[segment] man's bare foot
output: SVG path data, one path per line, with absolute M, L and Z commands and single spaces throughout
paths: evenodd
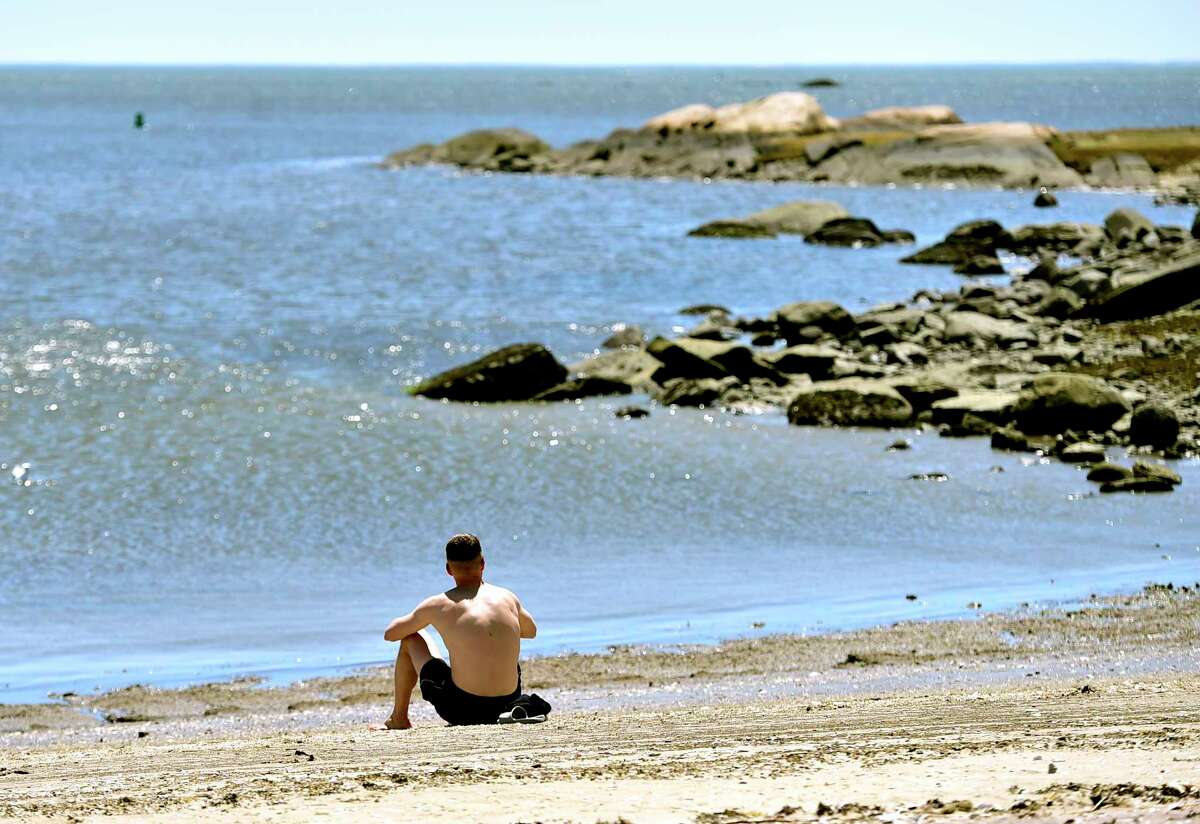
M 383 723 L 370 725 L 369 729 L 377 731 L 398 730 L 404 730 L 413 728 L 411 722 L 407 717 L 400 718 L 390 717 Z

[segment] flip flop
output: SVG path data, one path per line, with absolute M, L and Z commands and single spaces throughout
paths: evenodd
M 527 724 L 542 723 L 547 720 L 546 715 L 529 715 L 527 710 L 521 706 L 517 706 L 512 709 L 499 715 L 497 723 L 502 724 Z

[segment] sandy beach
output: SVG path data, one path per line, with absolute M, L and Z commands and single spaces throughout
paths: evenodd
M 176 690 L 127 689 L 99 696 L 73 696 L 57 704 L 0 707 L 0 816 L 22 820 L 237 821 L 295 820 L 636 821 L 914 820 L 933 817 L 1075 821 L 1171 820 L 1200 814 L 1200 661 L 1196 649 L 1200 598 L 1192 587 L 1153 586 L 1133 596 L 1095 598 L 1082 605 L 987 615 L 964 621 L 911 623 L 814 637 L 772 636 L 677 650 L 620 648 L 606 655 L 572 655 L 527 661 L 527 686 L 548 697 L 557 707 L 546 725 L 453 728 L 442 725 L 421 704 L 414 731 L 372 734 L 364 726 L 385 712 L 387 669 L 269 689 L 246 681 Z

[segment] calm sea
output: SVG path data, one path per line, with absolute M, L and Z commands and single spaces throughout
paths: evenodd
M 796 299 L 834 299 L 853 309 L 960 282 L 942 269 L 898 266 L 896 250 L 826 250 L 790 240 L 743 242 L 685 238 L 694 224 L 805 197 L 832 198 L 887 227 L 909 228 L 927 243 L 963 220 L 988 216 L 1012 225 L 1046 219 L 1023 193 L 487 176 L 433 168 L 384 173 L 370 164 L 391 150 L 487 125 L 518 125 L 562 145 L 697 99 L 718 103 L 791 88 L 819 73 L 845 82 L 816 94 L 838 116 L 885 104 L 947 102 L 968 119 L 1031 119 L 1071 128 L 1200 122 L 1200 67 L 1090 67 L 999 69 L 170 69 L 0 68 L 0 701 L 134 682 L 171 683 L 261 671 L 282 678 L 389 658 L 381 633 L 388 620 L 446 582 L 438 556 L 448 534 L 466 529 L 482 536 L 494 580 L 515 587 L 543 626 L 534 653 L 626 643 L 706 641 L 758 631 L 811 631 L 907 618 L 963 614 L 972 600 L 989 608 L 1200 576 L 1200 465 L 1182 463 L 1185 485 L 1171 496 L 1099 498 L 1075 468 L 989 452 L 985 443 L 918 435 L 911 453 L 885 453 L 895 435 L 789 428 L 779 417 L 659 410 L 642 422 L 615 421 L 610 400 L 547 406 L 460 407 L 407 398 L 405 384 L 506 342 L 543 341 L 567 362 L 593 350 L 617 321 L 669 334 L 685 324 L 677 309 L 703 300 L 753 314 Z M 1161 222 L 1190 225 L 1191 214 L 1132 194 L 1065 193 L 1054 219 L 1099 220 L 1114 207 L 1133 204 Z M 927 469 L 949 472 L 950 482 L 924 485 L 904 478 Z M 131 129 L 134 111 L 145 112 L 148 128 Z

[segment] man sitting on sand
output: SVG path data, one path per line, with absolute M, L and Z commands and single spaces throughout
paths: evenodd
M 478 537 L 468 534 L 454 535 L 446 545 L 446 570 L 456 583 L 452 589 L 424 600 L 410 613 L 391 622 L 384 634 L 385 640 L 401 642 L 395 667 L 393 711 L 385 723 L 372 728 L 394 730 L 411 728 L 408 710 L 412 691 L 419 679 L 422 697 L 433 705 L 439 716 L 453 725 L 494 723 L 522 697 L 519 663 L 521 639 L 536 637 L 536 624 L 512 591 L 483 582 L 485 563 Z M 441 657 L 437 643 L 423 630 L 432 624 L 448 647 L 454 669 Z

